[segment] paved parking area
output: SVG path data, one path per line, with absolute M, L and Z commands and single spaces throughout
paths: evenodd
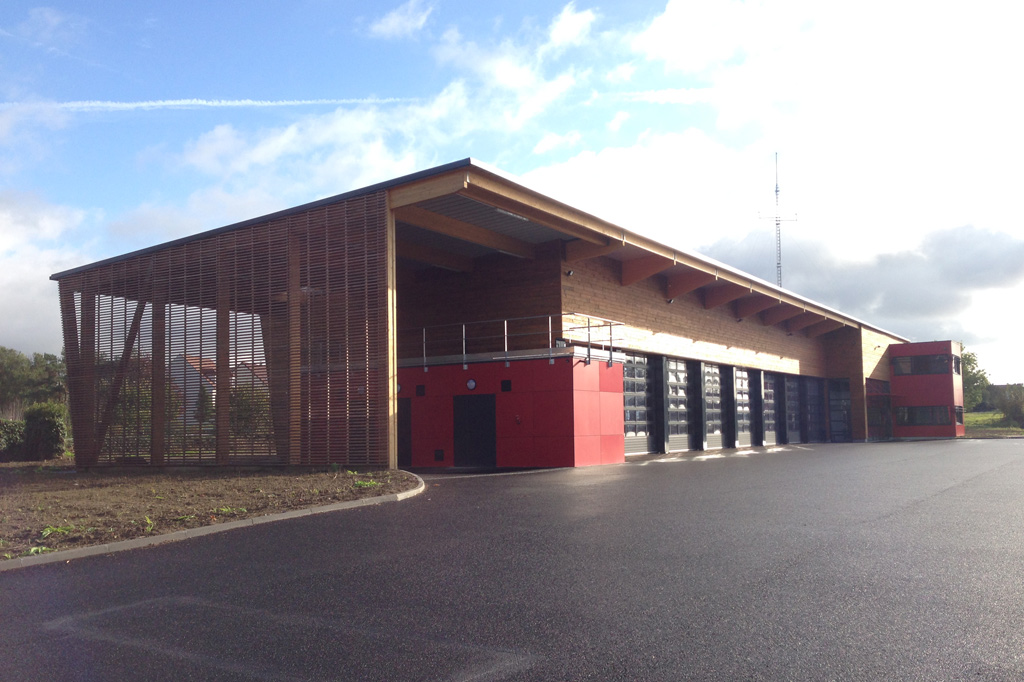
M 816 680 L 930 679 L 1019 680 L 1024 671 L 1024 440 L 799 446 L 707 456 L 644 458 L 619 466 L 482 476 L 427 475 L 428 491 L 407 501 L 275 523 L 140 550 L 0 573 L 0 679 L 103 680 Z

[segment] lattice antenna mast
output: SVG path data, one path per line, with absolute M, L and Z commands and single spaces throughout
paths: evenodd
M 776 151 L 775 156 L 775 234 L 776 256 L 777 286 L 782 287 L 782 259 L 781 236 L 781 223 L 785 221 L 796 221 L 796 215 L 792 218 L 782 218 L 780 213 L 779 196 L 780 192 L 778 176 L 778 154 Z
M 778 164 L 778 154 L 776 151 L 775 156 L 775 201 L 776 205 L 775 220 L 776 254 L 777 286 L 782 287 L 782 266 L 781 235 L 781 218 L 779 206 L 779 199 Z

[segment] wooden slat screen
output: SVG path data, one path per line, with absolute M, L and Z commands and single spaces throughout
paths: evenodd
M 263 223 L 251 224 L 68 275 L 59 281 L 69 380 L 70 405 L 77 463 L 83 466 L 133 464 L 158 465 L 240 465 L 273 464 L 387 466 L 389 393 L 388 243 L 385 192 L 376 192 Z

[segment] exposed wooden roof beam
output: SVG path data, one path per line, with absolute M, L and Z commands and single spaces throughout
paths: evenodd
M 398 241 L 396 245 L 396 257 L 459 272 L 472 272 L 474 265 L 473 259 L 468 257 L 427 246 Z
M 743 320 L 756 314 L 779 304 L 779 300 L 760 294 L 756 293 L 740 299 L 735 302 L 733 306 L 734 314 L 737 320 Z
M 788 319 L 796 316 L 802 313 L 802 309 L 788 303 L 782 303 L 761 313 L 762 322 L 766 326 L 771 326 L 776 325 Z
M 672 267 L 673 263 L 671 260 L 658 255 L 650 255 L 622 262 L 621 280 L 622 286 L 628 286 L 652 276 Z
M 749 293 L 749 289 L 734 283 L 723 283 L 717 286 L 703 289 L 703 303 L 705 309 L 713 309 L 737 299 Z
M 406 185 L 402 185 L 388 190 L 388 204 L 390 208 L 395 209 L 425 201 L 442 196 L 453 194 L 465 188 L 468 174 L 464 171 L 458 171 Z
M 809 337 L 814 338 L 842 328 L 846 326 L 844 323 L 837 320 L 826 319 L 826 320 L 810 326 L 806 329 L 805 334 Z
M 823 321 L 826 319 L 823 315 L 812 312 L 804 312 L 789 319 L 786 323 L 786 327 L 789 332 L 796 332 Z
M 666 297 L 670 299 L 678 298 L 716 280 L 716 275 L 698 270 L 689 269 L 679 273 L 674 273 L 666 277 Z
M 443 234 L 465 241 L 501 251 L 519 257 L 531 259 L 536 258 L 536 250 L 533 244 L 482 228 L 478 226 L 412 206 L 407 206 L 394 210 L 395 220 Z
M 578 239 L 565 243 L 565 259 L 567 263 L 576 262 L 610 254 L 624 247 L 623 243 L 614 241 L 610 241 L 606 244 L 596 244 Z

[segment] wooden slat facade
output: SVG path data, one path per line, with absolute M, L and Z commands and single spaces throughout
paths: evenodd
M 59 279 L 68 368 L 72 425 L 78 465 L 224 465 L 265 464 L 376 466 L 392 465 L 389 407 L 394 372 L 392 304 L 394 281 L 385 190 L 154 250 L 70 274 Z

